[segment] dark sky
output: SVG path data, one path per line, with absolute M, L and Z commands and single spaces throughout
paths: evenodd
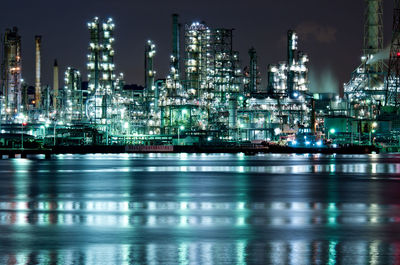
M 171 50 L 171 13 L 178 13 L 182 24 L 197 21 L 205 21 L 209 27 L 217 27 L 234 28 L 234 49 L 239 51 L 243 67 L 248 64 L 248 48 L 254 46 L 257 50 L 261 74 L 265 81 L 267 64 L 286 60 L 286 33 L 288 29 L 299 30 L 299 48 L 309 54 L 314 84 L 321 90 L 327 90 L 330 84 L 341 84 L 349 79 L 351 71 L 359 64 L 362 46 L 365 0 L 282 0 L 278 1 L 264 0 L 203 0 L 199 1 L 185 0 L 150 0 L 146 1 L 128 0 L 71 0 L 67 1 L 57 0 L 21 0 L 19 1 L 2 1 L 2 14 L 0 18 L 0 29 L 2 33 L 8 27 L 17 26 L 22 36 L 23 76 L 28 83 L 34 84 L 34 35 L 42 35 L 42 84 L 51 84 L 53 59 L 57 58 L 62 74 L 67 66 L 73 66 L 83 71 L 86 80 L 86 57 L 89 38 L 86 23 L 95 16 L 113 18 L 116 24 L 115 37 L 115 60 L 117 71 L 125 74 L 127 83 L 143 84 L 143 55 L 145 40 L 150 39 L 154 40 L 157 46 L 157 55 L 155 64 L 158 78 L 164 78 L 168 70 Z M 389 45 L 391 33 L 393 1 L 384 0 L 385 45 Z

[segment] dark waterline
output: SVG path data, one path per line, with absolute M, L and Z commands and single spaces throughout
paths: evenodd
M 54 160 L 30 159 L 0 160 L 0 264 L 265 264 L 398 264 L 400 260 L 400 155 L 267 155 L 248 156 L 232 154 L 144 154 L 140 155 L 59 155 Z

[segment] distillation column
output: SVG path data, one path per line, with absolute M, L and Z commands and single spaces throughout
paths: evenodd
M 35 36 L 35 52 L 36 56 L 35 65 L 35 105 L 38 110 L 41 106 L 41 36 Z
M 180 69 L 180 25 L 178 22 L 178 14 L 174 14 L 172 15 L 173 21 L 172 27 L 173 35 L 173 40 L 172 38 L 173 43 L 173 47 L 172 54 L 173 58 L 172 65 L 175 69 L 177 74 L 179 75 Z
M 250 47 L 249 53 L 248 51 L 250 58 L 250 79 L 249 84 L 250 92 L 252 93 L 256 93 L 257 91 L 257 76 L 258 72 L 257 63 L 257 57 L 256 50 L 252 47 L 251 49 Z
M 58 111 L 57 104 L 59 88 L 59 72 L 57 60 L 54 61 L 53 72 L 53 110 L 57 113 Z
M 287 91 L 289 98 L 293 97 L 294 83 L 294 75 L 295 75 L 293 67 L 295 63 L 295 55 L 297 48 L 297 36 L 295 32 L 289 29 L 288 33 L 287 56 L 288 56 L 287 61 L 287 69 L 288 67 L 287 74 Z
M 13 116 L 16 112 L 20 111 L 21 105 L 21 41 L 21 37 L 18 33 L 17 26 L 12 29 L 7 29 L 2 39 L 2 54 L 1 77 L 1 87 L 3 92 L 4 100 L 5 115 L 9 118 Z
M 148 40 L 145 46 L 145 88 L 149 91 L 154 91 L 154 79 L 155 75 L 154 66 L 154 56 L 156 52 L 155 48 L 155 44 L 150 40 Z

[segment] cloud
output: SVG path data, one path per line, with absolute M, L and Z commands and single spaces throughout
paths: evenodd
M 318 42 L 327 44 L 336 41 L 336 35 L 337 31 L 335 27 L 321 25 L 315 22 L 303 22 L 297 26 L 295 30 L 298 34 L 301 39 L 305 41 L 311 40 L 315 40 Z

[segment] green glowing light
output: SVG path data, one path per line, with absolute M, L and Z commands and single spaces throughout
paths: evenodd
M 237 209 L 240 210 L 244 210 L 245 208 L 245 202 L 239 202 L 237 206 Z
M 237 255 L 237 259 L 236 264 L 241 265 L 246 264 L 246 246 L 247 244 L 245 240 L 241 240 L 236 243 Z
M 336 249 L 337 241 L 330 241 L 329 246 L 329 260 L 328 264 L 331 265 L 337 264 L 336 263 Z
M 239 216 L 237 220 L 237 226 L 245 226 L 246 224 L 245 216 Z

